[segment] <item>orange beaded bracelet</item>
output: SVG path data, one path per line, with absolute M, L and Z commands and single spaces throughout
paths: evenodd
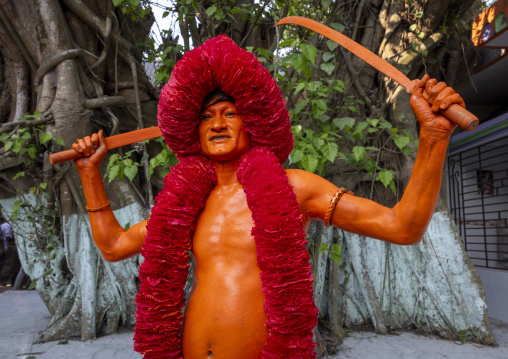
M 355 195 L 352 191 L 350 191 L 343 187 L 342 187 L 337 190 L 337 191 L 332 198 L 331 203 L 330 201 L 330 206 L 325 214 L 324 221 L 325 226 L 327 226 L 327 227 L 331 225 L 331 218 L 335 208 L 340 198 L 345 194 Z

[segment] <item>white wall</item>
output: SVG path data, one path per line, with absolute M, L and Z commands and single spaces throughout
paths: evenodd
M 508 323 L 508 271 L 486 268 L 476 268 L 481 278 L 486 296 L 488 305 L 489 317 L 506 322 Z

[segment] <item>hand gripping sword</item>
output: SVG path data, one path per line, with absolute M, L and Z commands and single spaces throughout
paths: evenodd
M 420 80 L 412 81 L 396 68 L 381 58 L 359 44 L 339 32 L 313 20 L 304 17 L 294 16 L 289 16 L 280 20 L 276 25 L 289 24 L 300 25 L 320 34 L 337 43 L 345 48 L 372 66 L 404 87 L 408 93 L 412 93 L 414 85 Z M 454 104 L 444 111 L 440 111 L 443 115 L 463 129 L 469 131 L 475 130 L 479 122 L 478 118 L 459 105 Z

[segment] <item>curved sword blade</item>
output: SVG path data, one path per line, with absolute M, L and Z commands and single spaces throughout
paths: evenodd
M 296 16 L 290 16 L 280 20 L 276 25 L 287 24 L 296 24 L 307 28 L 318 33 L 339 44 L 375 68 L 401 85 L 405 87 L 407 92 L 411 93 L 415 83 L 419 81 L 418 79 L 412 81 L 400 71 L 377 55 L 339 32 L 332 29 L 318 22 L 304 17 Z

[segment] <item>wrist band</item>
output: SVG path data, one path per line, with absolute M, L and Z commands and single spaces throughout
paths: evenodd
M 355 195 L 352 191 L 350 191 L 343 187 L 342 187 L 337 190 L 337 191 L 332 198 L 330 205 L 326 213 L 323 221 L 324 221 L 325 226 L 329 227 L 331 224 L 331 218 L 335 208 L 340 198 L 345 194 Z
M 86 210 L 90 212 L 94 212 L 99 211 L 104 209 L 110 205 L 110 201 L 108 199 L 108 202 L 104 205 L 100 207 L 96 208 L 89 208 L 88 205 L 85 206 Z

